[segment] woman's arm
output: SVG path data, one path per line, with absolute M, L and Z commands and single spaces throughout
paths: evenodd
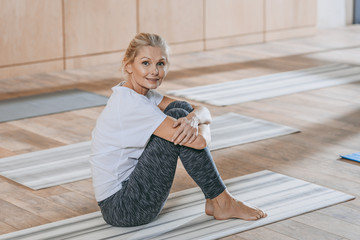
M 171 117 L 167 116 L 165 119 L 154 132 L 155 135 L 162 138 L 172 142 L 174 142 L 174 144 L 178 144 L 182 145 L 196 149 L 203 149 L 210 143 L 211 137 L 209 125 L 205 124 L 202 124 L 198 125 L 198 133 L 194 140 L 190 142 L 191 141 L 182 142 L 182 141 L 179 143 L 175 141 L 174 137 L 175 133 L 180 127 L 180 125 L 176 127 L 174 127 L 174 125 L 177 120 Z
M 211 121 L 211 116 L 209 111 L 206 107 L 192 105 L 194 110 L 185 117 L 175 120 L 173 127 L 177 127 L 177 129 L 173 135 L 172 140 L 175 144 L 183 145 L 187 143 L 193 143 L 200 133 L 203 137 L 210 136 L 210 130 L 208 126 Z M 210 138 L 206 138 L 205 140 L 209 145 L 210 141 Z M 204 133 L 209 132 L 209 135 Z
M 168 135 L 170 131 L 172 134 L 169 139 L 164 136 L 159 136 L 173 142 L 175 144 L 186 145 L 184 146 L 195 144 L 197 149 L 201 149 L 207 146 L 210 142 L 211 138 L 210 133 L 210 129 L 208 125 L 211 121 L 211 115 L 208 109 L 202 106 L 192 105 L 194 110 L 189 114 L 185 117 L 177 119 L 172 118 L 172 125 L 168 120 L 167 123 L 163 122 L 166 127 L 172 126 L 172 131 L 168 130 L 167 132 L 165 128 L 165 130 Z M 176 100 L 165 96 L 158 106 L 162 111 L 172 102 Z M 156 133 L 153 134 L 157 135 Z

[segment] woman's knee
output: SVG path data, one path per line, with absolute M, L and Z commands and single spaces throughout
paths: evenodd
M 165 109 L 164 112 L 166 115 L 168 111 L 172 109 L 182 109 L 188 112 L 189 113 L 193 111 L 193 108 L 192 107 L 188 102 L 184 101 L 173 101 L 175 102 L 171 102 Z
M 181 117 L 186 117 L 189 113 L 189 112 L 181 108 L 171 108 L 173 109 L 169 109 L 166 113 L 166 115 L 170 116 L 176 119 L 183 118 Z

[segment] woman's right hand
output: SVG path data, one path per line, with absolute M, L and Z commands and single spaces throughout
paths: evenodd
M 172 137 L 172 141 L 175 145 L 180 144 L 178 145 L 183 145 L 187 143 L 191 144 L 197 138 L 199 129 L 198 131 L 199 119 L 194 115 L 189 118 L 189 114 L 188 117 L 183 117 L 176 120 L 173 125 L 173 128 L 177 128 L 177 129 Z

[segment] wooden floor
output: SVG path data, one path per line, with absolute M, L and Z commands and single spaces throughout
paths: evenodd
M 286 125 L 300 129 L 301 133 L 294 134 L 220 150 L 213 151 L 213 156 L 223 178 L 227 179 L 266 169 L 344 192 L 357 196 L 355 200 L 306 214 L 224 238 L 241 240 L 340 239 L 360 239 L 360 163 L 339 159 L 339 154 L 346 154 L 360 151 L 360 82 L 328 88 L 224 107 L 207 106 L 215 116 L 228 112 L 234 112 Z M 167 91 L 208 84 L 217 83 L 338 62 L 360 65 L 360 25 L 343 28 L 319 31 L 316 36 L 239 47 L 227 48 L 199 53 L 178 55 L 171 58 L 171 71 L 159 91 L 163 93 Z M 0 234 L 11 232 L 92 212 L 99 210 L 94 198 L 91 179 L 71 183 L 36 191 L 30 189 L 0 176 Z M 103 107 L 86 109 L 16 121 L 0 123 L 0 158 L 90 140 L 90 134 L 97 118 Z M 47 73 L 0 80 L 0 99 L 5 99 L 64 89 L 77 88 L 109 96 L 112 87 L 122 80 L 118 71 L 119 63 L 86 69 L 80 69 L 62 72 Z M 182 166 L 178 167 L 172 192 L 194 187 L 194 183 L 187 175 Z

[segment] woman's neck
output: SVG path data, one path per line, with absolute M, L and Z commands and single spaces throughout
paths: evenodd
M 148 94 L 149 89 L 147 89 L 138 85 L 134 85 L 131 81 L 126 81 L 122 86 L 126 87 L 131 89 L 139 94 L 146 96 L 147 92 Z

